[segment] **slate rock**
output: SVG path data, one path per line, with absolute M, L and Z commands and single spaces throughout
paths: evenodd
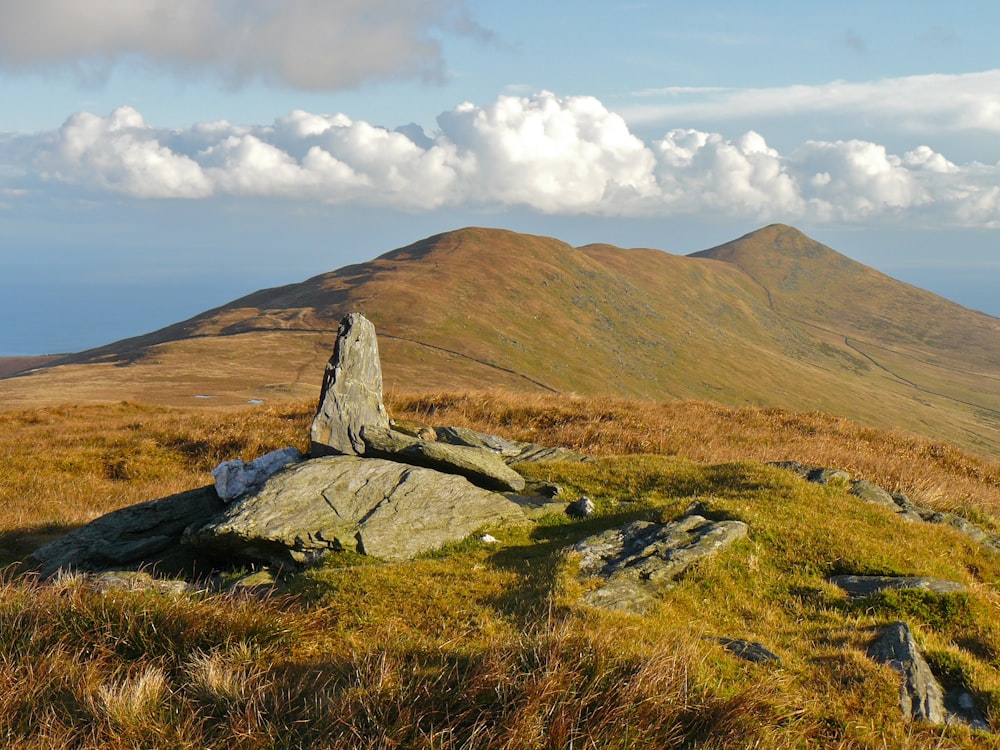
M 915 589 L 941 594 L 965 592 L 966 588 L 962 583 L 937 578 L 918 576 L 875 576 L 853 575 L 838 575 L 830 577 L 828 581 L 846 592 L 853 597 L 863 597 L 888 590 Z
M 584 539 L 571 548 L 580 558 L 579 568 L 581 576 L 599 578 L 601 585 L 584 596 L 585 602 L 593 606 L 640 613 L 648 609 L 659 589 L 668 587 L 698 561 L 720 551 L 747 534 L 747 525 L 739 521 L 711 521 L 700 515 L 690 514 L 668 524 L 636 521 Z
M 535 463 L 553 461 L 579 462 L 590 460 L 587 456 L 563 447 L 548 447 L 529 442 L 511 440 L 498 436 L 480 432 L 468 428 L 454 427 L 435 428 L 438 441 L 462 446 L 486 448 L 500 455 L 508 464 L 515 465 L 519 463 Z
M 868 651 L 868 656 L 877 662 L 888 665 L 903 677 L 900 689 L 900 707 L 906 720 L 924 720 L 936 723 L 944 723 L 949 715 L 944 703 L 944 692 L 918 648 L 908 625 L 902 622 L 896 622 L 883 627 Z
M 350 313 L 341 321 L 333 353 L 326 367 L 318 409 L 311 426 L 311 453 L 313 457 L 332 454 L 363 455 L 365 446 L 361 436 L 361 429 L 367 425 L 389 429 L 389 419 L 382 400 L 382 376 L 374 325 L 359 313 Z
M 188 529 L 183 541 L 206 554 L 286 566 L 306 562 L 333 551 L 350 550 L 391 560 L 403 560 L 452 542 L 458 541 L 484 526 L 525 519 L 519 507 L 501 495 L 478 488 L 463 477 L 378 459 L 341 456 L 330 456 L 299 463 L 271 477 L 259 491 L 233 503 L 209 523 Z
M 496 454 L 488 449 L 454 445 L 436 441 L 426 441 L 388 429 L 366 426 L 361 434 L 365 447 L 365 455 L 381 458 L 463 476 L 476 485 L 491 490 L 516 492 L 525 488 L 525 479 L 511 468 Z
M 186 566 L 188 555 L 179 547 L 182 534 L 189 525 L 206 523 L 225 508 L 212 485 L 159 499 L 127 507 L 105 515 L 84 526 L 69 532 L 34 551 L 25 561 L 25 568 L 37 571 L 44 579 L 61 571 L 98 572 L 141 565 L 152 566 L 162 563 L 170 567 Z
M 717 638 L 716 641 L 731 653 L 739 658 L 752 663 L 761 664 L 781 664 L 780 657 L 758 642 L 726 638 Z

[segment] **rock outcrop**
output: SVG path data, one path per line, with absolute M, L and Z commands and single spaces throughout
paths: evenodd
M 342 320 L 332 356 L 326 367 L 317 412 L 312 423 L 310 432 L 312 457 L 334 454 L 363 455 L 366 447 L 360 433 L 365 426 L 389 428 L 389 417 L 382 401 L 382 376 L 374 326 L 361 313 L 351 313 Z
M 700 515 L 688 514 L 677 520 L 666 524 L 638 521 L 591 536 L 574 545 L 571 550 L 580 556 L 579 569 L 582 578 L 598 578 L 598 587 L 584 595 L 585 602 L 596 607 L 641 613 L 650 607 L 658 590 L 669 586 L 695 563 L 723 549 L 747 534 L 747 525 L 739 521 L 712 521 Z
M 931 508 L 913 503 L 902 493 L 891 493 L 873 482 L 863 479 L 853 479 L 848 472 L 803 464 L 795 461 L 769 462 L 768 465 L 795 473 L 805 480 L 822 484 L 839 482 L 848 486 L 850 494 L 864 501 L 884 507 L 910 521 L 931 523 L 951 526 L 975 542 L 992 551 L 1000 553 L 1000 536 L 985 531 L 956 513 L 937 511 Z
M 379 459 L 329 455 L 298 464 L 272 477 L 261 490 L 235 502 L 207 523 L 187 529 L 183 542 L 206 555 L 227 558 L 246 559 L 280 565 L 300 564 L 332 551 L 354 551 L 390 560 L 401 560 L 462 539 L 484 526 L 525 519 L 520 507 L 500 494 L 477 488 L 463 477 Z

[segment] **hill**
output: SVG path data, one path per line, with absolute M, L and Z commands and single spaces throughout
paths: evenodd
M 721 246 L 689 256 L 596 244 L 575 248 L 558 240 L 493 229 L 469 228 L 434 236 L 374 259 L 284 287 L 262 290 L 159 331 L 65 358 L 58 365 L 0 382 L 0 395 L 8 405 L 37 404 L 40 398 L 80 401 L 131 399 L 166 404 L 214 403 L 230 404 L 312 397 L 319 386 L 317 375 L 330 352 L 338 320 L 351 309 L 363 312 L 378 328 L 386 387 L 396 391 L 508 389 L 514 391 L 599 394 L 646 399 L 706 399 L 732 405 L 764 405 L 833 412 L 879 426 L 943 438 L 986 455 L 1000 456 L 1000 321 L 889 278 L 833 251 L 790 227 L 775 224 Z

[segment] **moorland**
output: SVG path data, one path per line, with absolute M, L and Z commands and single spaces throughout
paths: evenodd
M 0 554 L 7 567 L 0 596 L 0 726 L 6 747 L 134 747 L 327 748 L 979 747 L 996 745 L 995 735 L 965 726 L 907 722 L 899 711 L 899 675 L 865 655 L 879 626 L 907 621 L 941 684 L 967 690 L 995 729 L 1000 709 L 1000 556 L 948 526 L 916 523 L 850 495 L 842 484 L 811 484 L 768 463 L 788 460 L 845 470 L 937 510 L 953 512 L 993 534 L 1000 530 L 1000 468 L 997 436 L 998 322 L 861 267 L 787 227 L 776 225 L 695 257 L 595 246 L 574 249 L 557 241 L 492 230 L 452 232 L 295 286 L 260 292 L 161 331 L 79 354 L 0 380 Z M 172 597 L 151 589 L 104 590 L 84 575 L 37 581 L 17 566 L 38 545 L 116 508 L 208 484 L 213 466 L 291 444 L 306 449 L 315 397 L 340 316 L 350 308 L 365 311 L 379 331 L 389 413 L 400 423 L 459 426 L 581 451 L 594 461 L 524 466 L 525 475 L 559 484 L 570 499 L 591 496 L 598 510 L 586 520 L 555 514 L 530 525 L 490 529 L 492 544 L 475 537 L 401 564 L 345 554 L 276 578 L 265 596 L 257 589 L 207 590 Z M 749 536 L 688 574 L 644 616 L 587 608 L 568 546 L 591 533 L 633 519 L 671 519 L 695 502 L 714 515 L 745 521 Z M 853 600 L 827 580 L 840 573 L 932 576 L 963 583 L 963 592 L 902 591 Z M 779 666 L 747 663 L 725 650 L 717 639 L 736 636 L 766 643 L 781 659 Z

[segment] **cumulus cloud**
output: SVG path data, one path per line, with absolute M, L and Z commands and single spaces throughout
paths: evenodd
M 210 122 L 175 131 L 152 128 L 137 110 L 125 106 L 104 117 L 82 112 L 71 117 L 57 132 L 0 139 L 0 188 L 36 190 L 54 182 L 92 192 L 107 191 L 136 198 L 196 199 L 216 195 L 265 197 L 422 211 L 446 207 L 525 207 L 544 213 L 630 216 L 703 215 L 761 220 L 862 221 L 891 220 L 986 227 L 1000 226 L 1000 165 L 956 164 L 926 145 L 897 156 L 880 144 L 862 140 L 810 141 L 782 154 L 755 130 L 734 138 L 694 129 L 674 129 L 646 143 L 631 132 L 623 119 L 592 97 L 562 97 L 545 91 L 528 97 L 502 96 L 486 107 L 465 103 L 438 117 L 438 130 L 430 134 L 411 124 L 393 131 L 340 114 L 328 115 L 296 110 L 266 126 Z
M 105 72 L 122 59 L 141 59 L 158 66 L 182 70 L 187 74 L 209 69 L 234 86 L 253 78 L 310 90 L 325 90 L 352 86 L 368 79 L 395 76 L 439 77 L 442 71 L 441 48 L 432 35 L 433 29 L 445 26 L 458 33 L 469 33 L 471 23 L 458 0 L 212 0 L 6 0 L 0 4 L 0 65 L 18 70 L 70 66 L 78 70 Z

